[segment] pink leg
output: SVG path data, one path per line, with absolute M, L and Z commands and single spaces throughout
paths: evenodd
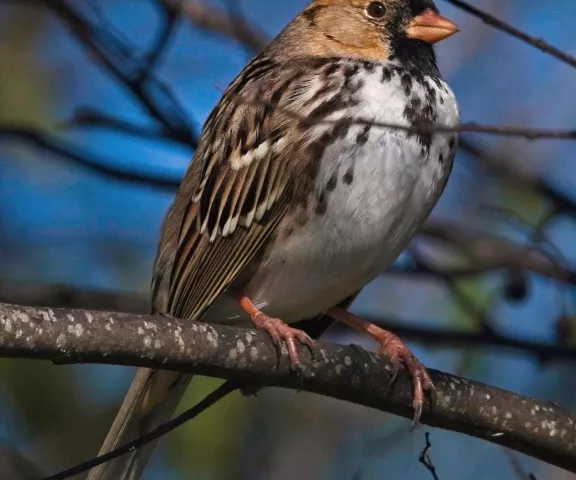
M 238 298 L 241 308 L 248 314 L 256 327 L 267 332 L 278 349 L 280 349 L 282 340 L 286 344 L 288 351 L 291 367 L 295 369 L 299 369 L 301 365 L 300 356 L 297 349 L 296 340 L 312 349 L 314 342 L 304 331 L 292 328 L 280 319 L 271 317 L 260 311 L 246 295 L 239 295 Z
M 424 391 L 429 391 L 433 401 L 435 398 L 435 387 L 426 369 L 422 364 L 412 353 L 409 349 L 396 335 L 377 326 L 361 319 L 341 308 L 334 307 L 326 313 L 336 320 L 346 324 L 350 326 L 358 331 L 369 335 L 380 344 L 379 353 L 387 357 L 393 365 L 395 375 L 402 366 L 406 367 L 411 376 L 414 387 L 413 393 L 414 397 L 412 405 L 415 411 L 413 422 L 413 427 L 417 424 L 420 418 L 422 411 L 424 399 Z

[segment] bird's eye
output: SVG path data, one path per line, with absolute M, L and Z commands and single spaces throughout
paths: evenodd
M 373 18 L 378 19 L 383 18 L 386 13 L 386 8 L 382 2 L 378 1 L 373 1 L 368 5 L 367 10 L 366 9 L 368 15 Z

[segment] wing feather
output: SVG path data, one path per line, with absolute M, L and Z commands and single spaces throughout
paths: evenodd
M 309 112 L 302 106 L 308 98 L 319 99 L 309 105 L 308 110 L 317 109 L 323 97 L 316 91 L 326 85 L 316 80 L 334 61 L 330 59 L 309 59 L 307 63 L 280 66 L 268 58 L 260 57 L 255 59 L 231 85 L 206 122 L 197 152 L 168 214 L 157 255 L 153 285 L 154 296 L 163 296 L 162 304 L 167 312 L 180 318 L 197 319 L 243 271 L 258 252 L 265 248 L 294 203 L 299 200 L 295 197 L 309 192 L 320 152 L 317 146 L 317 138 L 323 138 L 334 127 L 326 124 L 312 126 L 303 120 Z M 326 116 L 342 110 L 347 98 L 343 93 L 339 103 L 333 90 L 343 90 L 344 79 L 340 85 L 331 80 L 334 88 L 323 95 L 330 106 L 321 112 Z M 160 292 L 160 287 L 168 288 L 167 301 L 165 292 Z M 302 112 L 302 118 L 295 117 L 294 111 Z

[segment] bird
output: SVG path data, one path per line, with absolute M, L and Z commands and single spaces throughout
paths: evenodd
M 426 394 L 434 395 L 434 385 L 425 367 L 397 336 L 350 313 L 347 309 L 360 291 L 395 261 L 438 202 L 451 172 L 458 141 L 459 107 L 454 93 L 440 75 L 434 45 L 459 31 L 458 25 L 441 15 L 433 0 L 314 0 L 235 78 L 205 122 L 196 151 L 162 225 L 151 285 L 152 313 L 189 321 L 213 322 L 243 327 L 253 326 L 268 333 L 278 347 L 285 346 L 292 369 L 303 367 L 299 348 L 309 347 L 334 322 L 341 322 L 373 338 L 395 369 L 407 368 L 413 383 L 414 422 L 419 420 Z M 191 379 L 192 375 L 140 368 L 99 454 L 104 454 L 169 420 Z M 88 480 L 138 480 L 154 448 L 153 443 L 91 470 Z M 432 131 L 435 124 L 455 128 Z

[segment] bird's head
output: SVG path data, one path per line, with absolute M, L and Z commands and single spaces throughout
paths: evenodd
M 422 54 L 434 55 L 432 45 L 454 34 L 459 30 L 456 24 L 442 16 L 432 0 L 314 0 L 284 31 L 278 38 L 279 47 L 283 47 L 288 55 L 341 56 L 355 57 L 376 61 L 384 61 L 396 58 L 400 61 L 410 60 Z

